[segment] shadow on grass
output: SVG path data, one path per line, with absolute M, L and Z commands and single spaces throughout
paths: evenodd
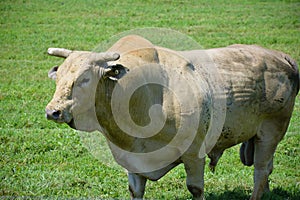
M 206 200 L 247 200 L 249 199 L 251 195 L 251 191 L 247 191 L 243 189 L 238 187 L 239 188 L 236 188 L 232 191 L 226 191 L 222 193 L 218 194 L 216 194 L 210 193 L 206 195 Z M 265 193 L 262 198 L 262 200 L 300 200 L 300 191 L 294 188 L 290 191 L 283 190 L 282 188 L 274 188 L 274 189 L 269 192 L 270 193 Z

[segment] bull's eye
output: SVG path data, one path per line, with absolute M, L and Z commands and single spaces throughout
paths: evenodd
M 90 80 L 89 78 L 85 78 L 80 81 L 79 82 L 77 85 L 80 87 L 82 87 L 86 85 L 87 85 Z

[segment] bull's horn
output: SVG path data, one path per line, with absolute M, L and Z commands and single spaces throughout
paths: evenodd
M 92 53 L 90 57 L 90 61 L 93 62 L 103 61 L 106 62 L 118 60 L 120 56 L 118 53 L 112 52 L 106 52 L 104 53 Z
M 72 53 L 72 51 L 67 49 L 61 48 L 49 48 L 47 52 L 48 52 L 49 56 L 50 55 L 61 57 L 66 58 Z

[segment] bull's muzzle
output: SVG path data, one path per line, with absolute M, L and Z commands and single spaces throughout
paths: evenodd
M 48 120 L 52 120 L 58 123 L 66 123 L 72 128 L 76 129 L 74 121 L 74 119 L 69 117 L 64 116 L 64 113 L 62 111 L 58 110 L 48 109 L 46 107 L 45 113 L 46 111 L 46 117 Z
M 61 111 L 57 110 L 53 110 L 47 109 L 45 110 L 46 114 L 46 118 L 49 120 L 57 121 L 58 122 L 61 117 Z

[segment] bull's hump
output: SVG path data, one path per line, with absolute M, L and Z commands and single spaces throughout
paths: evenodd
M 120 54 L 122 54 L 127 52 L 144 48 L 150 48 L 154 46 L 151 42 L 144 38 L 140 36 L 136 35 L 129 35 L 127 36 L 126 36 L 117 41 L 112 47 L 107 50 L 110 52 L 116 52 Z

